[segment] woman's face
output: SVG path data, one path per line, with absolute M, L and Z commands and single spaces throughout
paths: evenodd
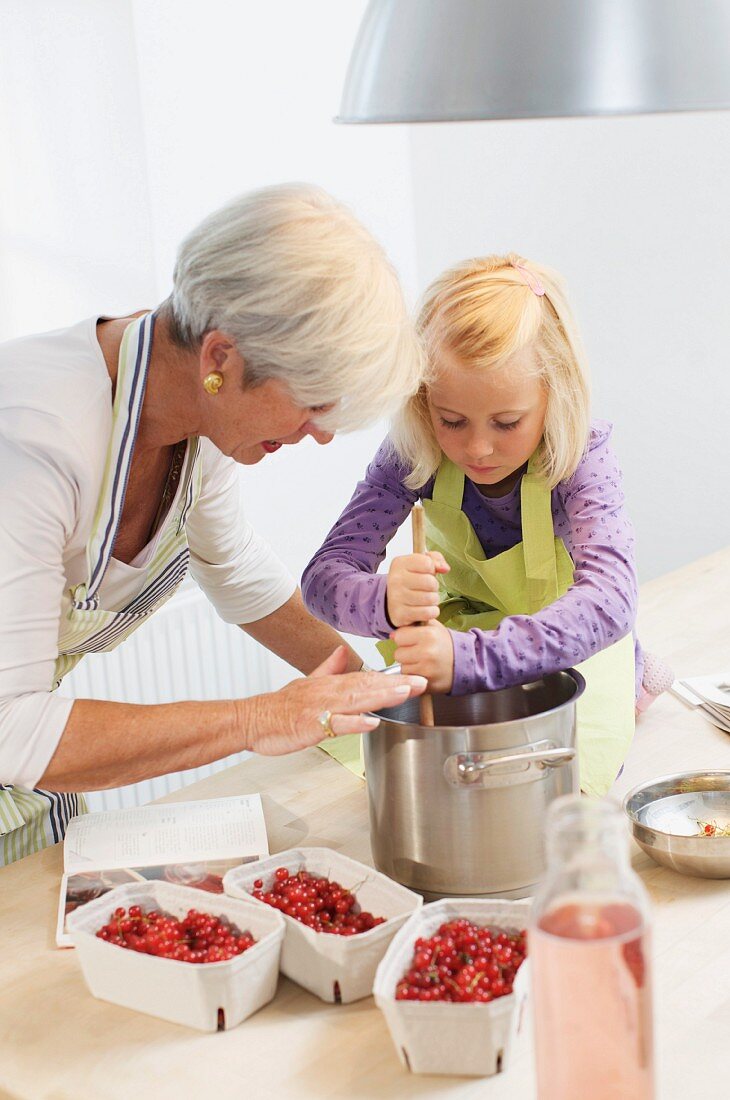
M 309 435 L 322 445 L 332 442 L 333 433 L 318 429 L 312 419 L 330 410 L 331 406 L 303 408 L 294 402 L 286 386 L 278 380 L 269 380 L 257 386 L 240 390 L 236 400 L 231 400 L 229 409 L 220 411 L 218 438 L 211 436 L 212 440 L 224 454 L 228 454 L 240 463 L 248 465 L 255 464 L 284 445 L 296 444 Z M 217 398 L 224 396 L 222 390 Z
M 221 452 L 246 465 L 255 464 L 284 445 L 296 444 L 307 436 L 312 436 L 321 446 L 333 440 L 333 433 L 317 427 L 313 420 L 332 409 L 332 405 L 305 408 L 295 403 L 287 386 L 279 380 L 270 379 L 256 386 L 244 386 L 244 361 L 229 343 L 224 357 L 217 356 L 201 363 L 201 375 L 205 375 L 209 369 L 219 369 L 224 375 L 223 385 L 217 394 L 204 396 L 204 423 L 200 433 L 211 439 Z
M 437 353 L 436 378 L 429 391 L 428 404 L 436 439 L 444 454 L 456 465 L 487 495 L 498 495 L 509 490 L 518 473 L 538 446 L 543 435 L 547 402 L 547 392 L 538 374 L 534 349 L 525 349 L 514 356 L 500 369 L 492 372 L 465 367 L 453 351 L 443 346 Z

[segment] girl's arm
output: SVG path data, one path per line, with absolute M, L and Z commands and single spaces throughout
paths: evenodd
M 386 439 L 379 449 L 348 504 L 305 570 L 302 579 L 302 591 L 306 605 L 317 617 L 339 629 L 355 635 L 388 638 L 393 628 L 386 615 L 386 574 L 378 575 L 377 571 L 385 556 L 387 544 L 409 514 L 420 494 L 405 488 L 402 480 L 406 473 Z
M 602 425 L 593 432 L 589 449 L 574 475 L 557 490 L 566 518 L 567 527 L 556 526 L 556 535 L 563 538 L 575 564 L 574 582 L 564 596 L 533 616 L 507 616 L 495 631 L 452 632 L 454 647 L 454 694 L 486 689 L 490 690 L 536 679 L 542 675 L 578 664 L 624 637 L 634 628 L 637 605 L 637 581 L 634 557 L 634 536 L 632 524 L 625 512 L 621 473 L 615 456 L 608 444 L 610 427 Z

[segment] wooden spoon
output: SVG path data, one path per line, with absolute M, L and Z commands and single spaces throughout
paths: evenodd
M 426 554 L 426 546 L 424 516 L 424 512 L 421 504 L 416 504 L 412 510 L 411 516 L 412 524 L 412 544 L 414 553 Z M 434 719 L 433 698 L 428 692 L 419 697 L 420 725 L 434 727 Z M 426 625 L 423 623 L 418 623 L 414 625 Z

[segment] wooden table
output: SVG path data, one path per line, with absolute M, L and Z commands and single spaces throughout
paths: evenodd
M 59 846 L 0 870 L 0 1096 L 20 1100 L 128 1100 L 182 1098 L 309 1100 L 433 1097 L 526 1100 L 535 1095 L 530 1038 L 522 1035 L 513 1064 L 503 1076 L 486 1080 L 412 1076 L 400 1067 L 382 1016 L 370 998 L 350 1006 L 327 1006 L 282 977 L 274 1002 L 230 1033 L 202 1034 L 98 1001 L 88 994 L 72 951 L 55 949 L 54 930 L 62 856 Z M 725 1093 L 730 1075 L 730 882 L 688 878 L 658 867 L 637 849 L 634 859 L 653 900 L 657 1041 L 661 1100 L 693 1100 Z M 331 846 L 363 861 L 370 860 L 364 785 L 315 748 L 289 758 L 255 758 L 177 793 L 170 801 L 262 791 L 271 848 L 274 852 L 299 844 Z M 730 668 L 730 548 L 648 584 L 642 589 L 641 636 L 646 646 L 670 659 L 679 675 L 696 675 Z M 729 738 L 669 695 L 660 699 L 641 720 L 624 773 L 614 790 L 617 796 L 642 779 L 683 770 L 730 767 Z

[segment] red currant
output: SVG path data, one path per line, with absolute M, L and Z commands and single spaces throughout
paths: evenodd
M 153 909 L 147 912 L 135 904 L 127 912 L 122 908 L 115 909 L 109 922 L 97 931 L 96 935 L 110 943 L 143 953 L 195 963 L 225 961 L 246 950 L 256 942 L 249 932 L 240 932 L 223 917 L 217 917 L 191 909 L 182 920 Z
M 285 868 L 276 868 L 271 886 L 266 890 L 262 879 L 254 880 L 252 895 L 316 931 L 348 936 L 368 931 L 385 921 L 385 917 L 374 917 L 372 913 L 362 911 L 353 893 L 336 882 L 332 882 L 323 876 L 315 876 L 304 869 L 292 874 Z
M 486 1003 L 498 997 L 511 993 L 515 976 L 526 955 L 526 931 L 510 932 L 478 926 L 463 918 L 443 923 L 432 937 L 416 939 L 410 967 L 396 985 L 396 999 L 403 1000 L 470 1002 Z

